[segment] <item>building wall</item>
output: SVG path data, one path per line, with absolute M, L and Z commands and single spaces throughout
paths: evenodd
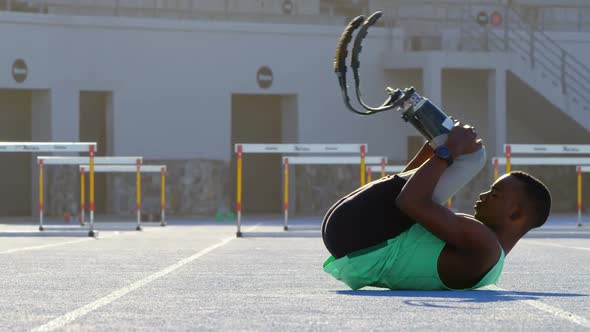
M 222 165 L 216 183 L 222 183 L 230 167 L 231 153 L 231 94 L 290 95 L 296 111 L 291 114 L 293 128 L 284 128 L 285 137 L 295 137 L 299 143 L 369 143 L 369 155 L 384 155 L 400 163 L 407 159 L 407 135 L 417 135 L 394 111 L 364 118 L 345 110 L 332 66 L 335 45 L 343 27 L 260 23 L 216 22 L 23 14 L 1 12 L 0 17 L 0 37 L 7 46 L 0 54 L 0 67 L 8 74 L 14 61 L 20 58 L 28 64 L 28 78 L 22 83 L 16 83 L 11 75 L 0 75 L 0 89 L 29 89 L 49 91 L 36 100 L 32 117 L 44 120 L 49 133 L 38 136 L 53 141 L 75 141 L 79 139 L 79 119 L 80 91 L 102 91 L 108 93 L 109 114 L 105 131 L 112 155 L 141 155 L 147 160 L 193 163 L 197 160 L 206 160 L 208 165 Z M 388 44 L 385 39 L 389 31 L 375 27 L 366 39 L 361 57 L 362 96 L 370 105 L 379 105 L 385 98 L 384 86 L 404 87 L 411 85 L 423 89 L 422 69 L 384 70 L 382 62 Z M 480 106 L 487 97 L 485 70 L 444 70 L 442 76 L 442 106 L 448 113 L 476 123 L 485 122 L 487 109 Z M 517 132 L 535 132 L 544 126 L 552 126 L 558 132 L 571 129 L 572 124 L 560 125 L 539 116 L 534 123 L 519 121 Z M 266 90 L 258 86 L 256 76 L 260 66 L 268 66 L 273 72 L 273 85 Z M 206 211 L 212 211 L 232 200 L 225 183 L 214 196 L 220 198 L 209 205 Z M 584 59 L 586 48 L 571 46 L 571 50 Z M 180 176 L 169 180 L 169 186 L 180 185 Z M 202 211 L 187 203 L 191 210 L 178 212 Z M 514 130 L 509 126 L 509 138 L 515 137 Z M 484 138 L 487 134 L 485 126 L 479 129 Z M 508 112 L 518 112 L 518 106 Z
M 113 91 L 113 154 L 140 154 L 148 158 L 188 158 L 198 156 L 229 161 L 230 97 L 232 93 L 290 94 L 298 96 L 299 120 L 299 136 L 302 142 L 336 142 L 381 139 L 371 128 L 381 124 L 373 118 L 361 123 L 356 116 L 344 112 L 336 82 L 331 66 L 336 37 L 340 32 L 340 27 L 325 27 L 276 25 L 269 29 L 269 25 L 238 23 L 212 23 L 76 17 L 74 24 L 71 17 L 42 16 L 2 13 L 0 37 L 13 47 L 0 55 L 0 66 L 9 69 L 16 58 L 23 58 L 28 64 L 29 76 L 24 83 L 18 84 L 5 75 L 0 78 L 0 88 L 51 88 L 53 99 L 52 104 L 53 124 L 72 123 L 73 129 L 61 134 L 65 138 L 77 138 L 77 126 L 70 117 L 79 104 L 72 96 L 81 90 Z M 256 71 L 265 64 L 273 70 L 274 80 L 271 88 L 264 90 L 256 85 Z M 363 54 L 363 62 L 368 68 L 378 68 L 379 44 L 377 49 Z M 382 91 L 383 75 L 374 69 L 376 84 L 372 84 L 373 78 L 365 83 L 368 91 Z M 357 125 L 358 129 L 349 134 L 342 129 Z M 386 149 L 385 144 L 372 144 L 383 153 Z M 147 144 L 157 138 L 158 144 Z

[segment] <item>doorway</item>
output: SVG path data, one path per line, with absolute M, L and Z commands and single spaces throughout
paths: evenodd
M 32 208 L 32 164 L 33 156 L 29 153 L 0 153 L 0 195 L 0 216 L 29 216 Z M 32 140 L 32 127 L 31 123 L 32 113 L 32 92 L 28 90 L 20 90 L 0 89 L 0 141 L 17 142 L 27 142 Z
M 234 151 L 235 144 L 240 143 L 274 144 L 283 143 L 295 143 L 297 139 L 296 97 L 291 95 L 269 95 L 233 94 L 231 101 L 231 151 L 232 201 L 235 202 L 236 178 L 236 155 Z M 282 181 L 281 154 L 243 154 L 242 194 L 242 205 L 245 213 L 280 213 L 282 209 Z

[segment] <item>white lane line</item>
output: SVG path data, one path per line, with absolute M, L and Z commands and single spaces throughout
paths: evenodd
M 517 302 L 521 302 L 540 310 L 548 313 L 553 315 L 557 317 L 587 328 L 590 328 L 590 320 L 572 313 L 550 305 L 536 300 L 529 300 L 520 300 Z M 494 285 L 491 285 L 486 288 L 500 291 L 509 291 Z
M 551 243 L 547 243 L 538 241 L 528 240 L 525 239 L 522 243 L 526 243 L 535 245 L 548 246 L 562 248 L 579 250 L 590 251 L 590 248 L 573 246 L 569 246 Z
M 89 237 L 87 238 L 57 243 L 44 245 L 35 246 L 19 248 L 11 249 L 3 251 L 0 252 L 0 254 L 9 254 L 11 253 L 23 251 L 38 250 L 65 245 L 78 243 L 87 241 L 91 240 L 95 240 L 94 239 Z
M 195 260 L 218 248 L 223 246 L 236 238 L 235 235 L 224 239 L 220 242 L 214 245 L 208 247 L 193 255 L 183 259 L 172 265 L 147 277 L 125 287 L 119 289 L 106 296 L 75 310 L 58 317 L 47 323 L 30 330 L 33 331 L 52 331 L 61 328 L 75 320 L 93 311 L 111 303 L 127 294 L 156 280 L 170 273 Z M 251 231 L 258 227 L 258 223 L 247 230 Z
M 75 240 L 62 242 L 44 245 L 35 246 L 18 248 L 11 249 L 3 251 L 0 251 L 0 254 L 8 254 L 16 252 L 25 251 L 39 250 L 48 248 L 61 246 L 70 244 L 74 244 L 97 239 L 93 237 L 84 237 L 86 238 Z M 115 236 L 120 235 L 119 231 L 115 231 L 114 233 L 106 235 L 101 235 L 100 238 L 101 239 L 109 238 Z

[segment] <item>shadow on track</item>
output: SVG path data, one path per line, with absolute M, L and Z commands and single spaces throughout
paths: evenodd
M 412 306 L 416 306 L 440 308 L 480 309 L 476 307 L 457 306 L 457 304 L 506 302 L 530 300 L 538 300 L 547 297 L 585 297 L 589 295 L 585 294 L 567 293 L 529 292 L 522 291 L 484 290 L 454 291 L 403 291 L 381 290 L 348 290 L 336 291 L 337 294 L 353 296 L 392 297 L 397 298 L 409 298 L 402 303 Z

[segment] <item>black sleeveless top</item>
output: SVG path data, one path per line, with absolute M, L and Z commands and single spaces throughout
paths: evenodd
M 329 209 L 324 218 L 322 226 L 322 235 L 324 243 L 329 252 L 336 258 L 340 258 L 352 252 L 370 247 L 396 237 L 417 223 L 399 209 L 394 201 L 407 181 L 396 175 L 385 177 L 370 183 L 349 194 L 341 199 Z

